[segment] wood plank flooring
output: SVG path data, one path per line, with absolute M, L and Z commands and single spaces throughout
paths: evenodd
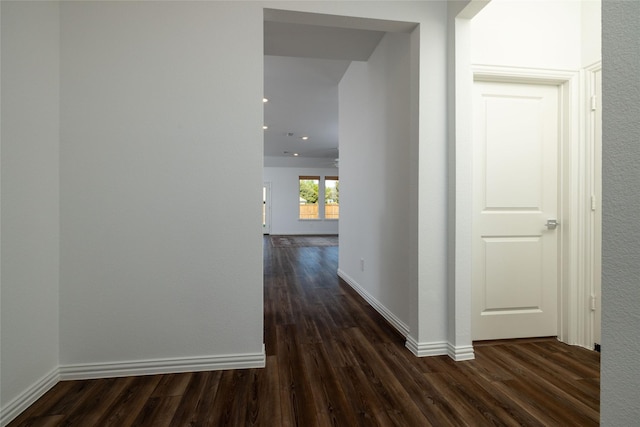
M 404 340 L 364 301 L 336 276 L 338 247 L 274 248 L 265 240 L 265 338 L 267 357 L 266 368 L 60 382 L 13 422 L 9 426 L 321 426 L 517 426 L 591 426 L 599 423 L 599 353 L 561 344 L 552 338 L 488 343 L 478 343 L 474 361 L 455 362 L 447 357 L 415 358 L 404 346 Z

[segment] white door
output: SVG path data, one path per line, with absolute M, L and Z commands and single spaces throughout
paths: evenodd
M 270 183 L 266 182 L 263 185 L 263 197 L 262 214 L 262 218 L 263 234 L 270 234 L 271 230 L 271 196 L 270 192 L 271 190 Z
M 474 214 L 473 220 L 472 339 L 477 340 L 498 339 L 557 335 L 558 255 L 558 230 L 552 225 L 558 214 L 559 175 L 558 168 L 559 126 L 558 87 L 549 85 L 485 82 L 475 82 L 474 87 Z

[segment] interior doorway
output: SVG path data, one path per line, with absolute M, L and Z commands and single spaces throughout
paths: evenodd
M 415 299 L 410 296 L 417 281 L 418 253 L 410 248 L 417 245 L 418 207 L 415 200 L 418 178 L 418 99 L 416 95 L 420 49 L 419 29 L 416 23 L 375 20 L 298 12 L 265 10 L 265 98 L 265 119 L 268 129 L 265 133 L 265 181 L 271 181 L 273 194 L 272 237 L 285 227 L 281 210 L 287 202 L 287 215 L 294 211 L 293 201 L 299 200 L 296 187 L 285 188 L 278 180 L 288 174 L 286 186 L 304 176 L 315 176 L 336 182 L 339 175 L 340 197 L 339 221 L 326 207 L 334 199 L 321 189 L 325 199 L 324 216 L 321 208 L 319 218 L 308 220 L 291 216 L 292 229 L 301 230 L 303 226 L 323 234 L 325 224 L 339 222 L 339 275 L 397 328 L 406 337 Z M 337 144 L 327 145 L 328 149 L 307 149 L 319 137 L 312 135 L 306 140 L 300 128 L 281 128 L 273 112 L 282 105 L 291 108 L 292 103 L 268 91 L 271 82 L 282 83 L 282 94 L 304 101 L 303 105 L 288 112 L 287 117 L 305 123 L 301 116 L 311 102 L 327 95 L 332 88 L 317 96 L 304 96 L 303 88 L 297 86 L 302 79 L 283 78 L 283 72 L 274 73 L 288 67 L 307 66 L 304 77 L 319 75 L 335 81 L 335 111 L 340 124 L 335 126 L 339 137 L 339 174 L 313 170 L 337 167 Z M 270 137 L 281 147 L 268 154 Z M 322 37 L 324 41 L 305 45 L 312 38 Z M 276 43 L 284 33 L 287 43 Z

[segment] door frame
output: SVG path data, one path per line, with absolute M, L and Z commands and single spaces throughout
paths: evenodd
M 583 314 L 585 325 L 583 346 L 592 349 L 597 345 L 601 345 L 601 334 L 600 330 L 601 316 L 601 239 L 602 197 L 602 135 L 596 135 L 596 121 L 601 120 L 602 108 L 602 100 L 596 100 L 592 98 L 598 96 L 602 99 L 602 91 L 598 94 L 596 88 L 596 80 L 598 72 L 602 77 L 602 61 L 597 61 L 584 69 L 584 126 L 584 139 L 587 152 L 587 164 L 585 182 L 588 197 L 593 197 L 589 202 L 587 218 L 588 223 L 585 237 L 587 248 L 583 267 L 586 287 L 584 295 L 586 308 Z
M 558 245 L 558 339 L 564 343 L 582 345 L 580 336 L 585 327 L 584 316 L 580 314 L 585 308 L 581 301 L 580 295 L 585 291 L 584 284 L 580 286 L 579 258 L 585 256 L 584 243 L 584 232 L 586 221 L 583 205 L 586 195 L 584 182 L 586 157 L 586 149 L 578 143 L 580 135 L 580 86 L 580 72 L 574 71 L 478 65 L 472 65 L 473 81 L 555 85 L 559 90 L 559 179 L 558 219 L 560 223 Z M 473 257 L 471 249 L 471 236 L 468 237 L 469 250 L 463 252 L 469 256 L 469 260 L 455 260 L 471 264 Z M 463 204 L 468 205 L 469 200 Z
M 263 229 L 263 235 L 271 234 L 271 182 L 263 182 L 264 199 L 263 202 L 265 213 L 264 211 L 265 219 L 265 223 Z

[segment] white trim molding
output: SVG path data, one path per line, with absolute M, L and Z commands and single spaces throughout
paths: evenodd
M 579 289 L 581 302 L 578 306 L 578 316 L 584 323 L 579 329 L 578 340 L 577 344 L 594 351 L 594 344 L 601 344 L 600 328 L 601 304 L 601 262 L 602 254 L 601 250 L 602 192 L 602 148 L 601 131 L 596 124 L 601 123 L 601 99 L 596 101 L 596 97 L 602 98 L 602 93 L 598 93 L 597 85 L 598 73 L 602 77 L 602 60 L 583 68 L 583 99 L 581 103 L 583 108 L 583 137 L 585 154 L 584 197 L 589 199 L 585 205 L 583 222 L 579 229 L 583 230 L 584 239 L 581 245 L 585 252 L 580 257 L 579 271 L 581 275 L 578 282 L 586 284 Z
M 258 368 L 264 368 L 266 364 L 266 353 L 263 345 L 262 353 L 251 353 L 228 355 L 145 360 L 137 361 L 69 365 L 61 366 L 59 370 L 61 380 L 80 380 L 126 376 L 150 375 L 176 373 L 222 370 Z
M 12 400 L 4 407 L 0 409 L 0 426 L 6 426 L 21 413 L 34 403 L 48 391 L 56 385 L 60 381 L 59 369 L 56 368 L 26 389 Z
M 352 278 L 339 268 L 337 274 L 342 279 L 364 299 L 368 303 L 391 325 L 404 337 L 407 337 L 409 333 L 409 327 L 380 302 L 375 298 L 365 289 Z
M 460 346 L 454 346 L 447 342 L 448 351 L 447 353 L 449 357 L 455 361 L 466 361 L 475 359 L 474 349 L 472 345 Z
M 518 67 L 496 66 L 475 64 L 472 67 L 474 81 L 481 81 L 510 82 L 540 84 L 552 84 L 559 85 L 571 82 L 577 85 L 579 75 L 579 71 L 573 70 L 545 69 Z
M 436 356 L 450 355 L 450 344 L 444 341 L 440 342 L 436 342 L 422 343 L 416 341 L 412 336 L 408 335 L 406 338 L 406 343 L 405 345 L 414 355 L 419 357 Z
M 353 289 L 397 330 L 406 340 L 405 346 L 417 357 L 438 356 L 448 355 L 452 359 L 456 361 L 470 360 L 474 359 L 474 353 L 473 346 L 455 346 L 445 341 L 424 343 L 417 342 L 409 333 L 409 327 L 382 304 L 352 278 L 339 268 L 338 271 L 338 276 L 342 279 Z
M 419 357 L 440 356 L 448 356 L 456 362 L 472 360 L 475 358 L 473 345 L 463 346 L 455 346 L 447 342 L 443 342 L 419 343 L 411 336 L 407 336 L 407 338 L 405 346 L 415 355 Z

